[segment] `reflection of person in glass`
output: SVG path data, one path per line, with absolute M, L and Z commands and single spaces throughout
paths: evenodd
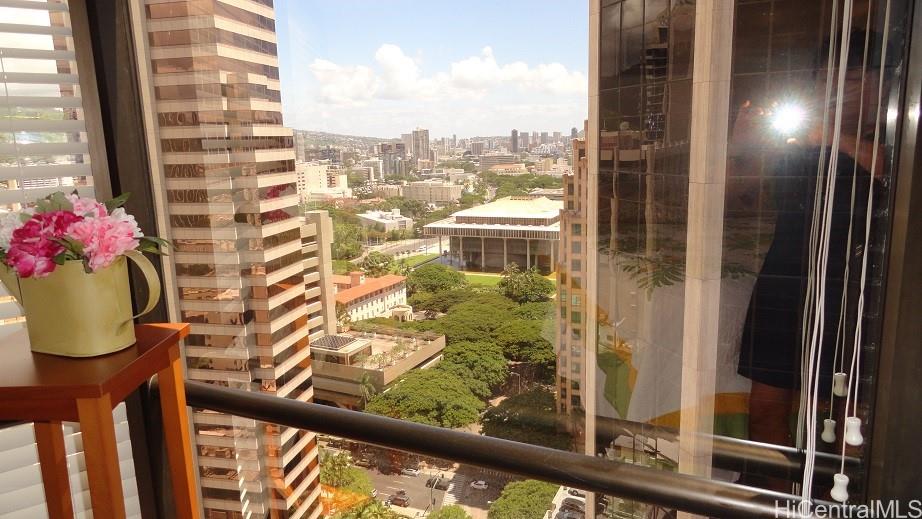
M 827 164 L 832 153 L 838 153 L 826 276 L 825 312 L 819 387 L 821 398 L 828 400 L 833 370 L 833 359 L 845 277 L 846 255 L 852 255 L 848 262 L 849 302 L 857 299 L 856 285 L 860 271 L 868 188 L 872 167 L 879 70 L 869 51 L 866 70 L 862 73 L 865 33 L 852 34 L 841 104 L 841 135 L 837 150 L 831 150 L 832 128 L 836 106 L 835 87 L 830 100 L 826 100 L 826 70 L 817 71 L 812 103 L 809 92 L 796 99 L 774 100 L 760 107 L 755 101 L 747 101 L 740 107 L 730 138 L 732 168 L 752 167 L 754 152 L 761 151 L 769 158 L 763 167 L 763 177 L 767 182 L 772 239 L 754 287 L 743 332 L 738 372 L 751 381 L 749 432 L 751 440 L 782 445 L 793 445 L 793 422 L 801 384 L 801 343 L 810 261 L 811 226 L 814 215 L 818 165 L 824 153 Z M 884 154 L 880 151 L 874 171 L 880 175 Z M 823 130 L 824 103 L 829 109 L 829 125 Z M 851 352 L 851 340 L 845 340 L 846 349 Z M 824 190 L 825 179 L 818 188 Z M 845 322 L 854 322 L 854 315 Z

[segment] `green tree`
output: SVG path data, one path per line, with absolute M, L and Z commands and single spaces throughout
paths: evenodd
M 457 342 L 475 342 L 494 339 L 496 330 L 513 318 L 512 311 L 516 304 L 498 293 L 483 293 L 453 307 L 449 313 L 444 317 L 432 322 L 432 330 L 446 336 L 446 340 L 450 344 Z
M 473 394 L 463 380 L 454 375 L 441 371 L 429 369 L 412 371 L 402 380 L 385 392 L 379 394 L 370 400 L 365 410 L 372 413 L 442 427 L 457 428 L 476 422 L 484 406 L 483 402 Z
M 359 187 L 364 185 L 368 180 L 366 173 L 362 171 L 355 171 L 350 169 L 346 171 L 348 185 L 353 188 Z
M 555 290 L 554 283 L 541 275 L 535 267 L 522 271 L 516 263 L 510 263 L 504 270 L 500 281 L 497 286 L 505 296 L 519 303 L 538 302 L 547 301 L 549 297 Z
M 351 316 L 346 305 L 342 303 L 337 302 L 335 306 L 335 310 L 337 322 L 338 326 L 343 327 L 348 326 L 351 322 Z
M 488 436 L 564 450 L 570 450 L 571 440 L 568 435 L 558 432 L 555 396 L 548 390 L 542 387 L 509 397 L 496 406 L 487 409 L 482 418 L 482 433 Z
M 550 302 L 528 302 L 520 305 L 512 311 L 517 318 L 532 320 L 553 320 L 554 305 Z
M 390 272 L 393 267 L 393 258 L 386 254 L 377 251 L 373 251 L 368 253 L 361 263 L 361 269 L 367 276 L 374 277 L 380 277 Z
M 490 507 L 488 514 L 488 519 L 543 519 L 547 510 L 551 509 L 552 501 L 559 486 L 535 480 L 526 480 L 509 483 L 503 490 L 500 496 Z
M 363 495 L 370 495 L 373 490 L 373 486 L 369 477 L 364 471 L 353 465 L 350 455 L 346 453 L 331 453 L 323 452 L 320 457 L 320 482 L 329 486 L 350 491 Z
M 449 506 L 444 506 L 430 514 L 428 519 L 472 519 L 471 517 L 464 509 L 457 505 L 447 505 Z
M 509 374 L 507 361 L 501 347 L 491 342 L 458 342 L 447 346 L 443 351 L 443 358 L 439 366 L 454 364 L 464 366 L 471 372 L 472 376 L 481 381 L 491 389 L 495 389 L 504 383 Z
M 430 263 L 422 266 L 414 270 L 407 279 L 407 289 L 409 294 L 413 294 L 417 292 L 426 292 L 435 293 L 462 288 L 468 285 L 463 273 L 451 269 L 444 265 L 434 263 Z
M 360 255 L 362 251 L 362 243 L 364 242 L 365 234 L 363 228 L 359 225 L 344 223 L 334 223 L 334 236 L 332 246 L 332 253 L 333 259 L 348 260 L 356 257 Z
M 476 292 L 469 288 L 465 287 L 456 289 L 433 292 L 424 291 L 416 292 L 408 298 L 408 303 L 417 310 L 444 313 L 448 312 L 452 308 L 477 296 Z
M 436 367 L 431 368 L 439 372 L 454 376 L 463 381 L 473 395 L 481 399 L 486 400 L 491 396 L 493 392 L 490 386 L 477 377 L 467 366 L 460 364 L 440 362 Z
M 403 519 L 407 517 L 392 510 L 382 503 L 374 500 L 368 500 L 363 504 L 336 515 L 334 519 Z
M 363 372 L 358 382 L 360 393 L 361 391 L 363 408 L 367 405 L 368 401 L 377 394 L 377 389 L 374 383 L 373 377 L 367 372 Z
M 556 357 L 553 347 L 544 334 L 542 321 L 514 319 L 506 322 L 495 331 L 496 342 L 502 349 L 507 358 L 516 361 L 527 363 L 528 367 L 525 374 L 529 380 L 540 382 L 548 381 L 552 378 Z

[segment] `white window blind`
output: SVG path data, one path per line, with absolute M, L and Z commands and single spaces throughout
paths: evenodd
M 77 191 L 84 195 L 94 195 L 82 100 L 67 1 L 0 0 L 0 152 L 0 211 L 16 210 L 36 199 L 56 191 Z M 34 519 L 47 517 L 45 501 L 32 424 L 0 429 L 0 519 Z M 64 430 L 75 515 L 80 519 L 92 516 L 79 428 L 74 424 L 66 424 Z M 128 517 L 141 517 L 125 412 L 123 404 L 115 408 L 116 435 Z M 22 338 L 24 325 L 19 305 L 0 287 L 0 348 Z

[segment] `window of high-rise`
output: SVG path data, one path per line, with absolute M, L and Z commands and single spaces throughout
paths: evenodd
M 114 406 L 110 474 L 119 475 L 125 501 L 100 506 L 97 470 L 78 423 L 0 423 L 0 517 L 181 517 L 172 483 L 176 446 L 188 441 L 191 463 L 184 463 L 200 517 L 211 519 L 279 518 L 604 519 L 692 517 L 845 517 L 872 509 L 887 517 L 920 511 L 918 427 L 920 278 L 919 106 L 922 102 L 922 8 L 911 0 L 641 0 L 416 2 L 409 0 L 0 0 L 0 262 L 15 229 L 9 215 L 58 190 L 103 199 L 124 194 L 142 232 L 168 241 L 167 255 L 151 258 L 163 287 L 162 300 L 143 321 L 190 324 L 179 347 L 185 380 L 173 384 L 188 396 L 187 439 L 167 431 L 160 407 L 163 380 L 149 380 Z M 0 343 L 28 349 L 27 317 L 15 296 L 19 286 L 0 288 Z M 129 289 L 139 310 L 147 293 L 140 273 L 132 271 Z M 0 401 L 0 420 L 29 403 Z M 47 424 L 63 431 L 48 455 Z

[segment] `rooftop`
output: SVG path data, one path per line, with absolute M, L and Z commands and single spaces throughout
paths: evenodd
M 405 282 L 406 277 L 392 274 L 388 274 L 377 278 L 367 278 L 363 284 L 340 291 L 336 294 L 336 303 L 348 304 L 372 293 L 378 290 L 387 289 Z
M 532 196 L 508 196 L 492 202 L 453 213 L 452 217 L 510 217 L 523 218 L 552 219 L 558 216 L 563 207 L 562 201 L 552 200 L 543 196 L 538 197 Z

